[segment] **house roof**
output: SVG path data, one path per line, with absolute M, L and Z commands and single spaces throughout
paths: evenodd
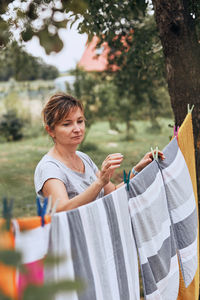
M 108 62 L 107 61 L 107 57 L 109 50 L 107 43 L 103 43 L 100 48 L 96 48 L 96 46 L 99 40 L 97 36 L 94 36 L 90 42 L 87 41 L 86 46 L 86 48 L 78 64 L 78 66 L 83 68 L 84 70 L 89 71 L 97 71 L 101 72 L 106 70 Z

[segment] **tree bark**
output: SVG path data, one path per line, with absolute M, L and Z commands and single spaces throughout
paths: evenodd
M 195 105 L 192 115 L 193 117 L 193 127 L 195 148 L 197 179 L 199 205 L 200 203 L 200 41 L 198 41 L 195 29 L 194 20 L 190 13 L 188 5 L 189 1 L 187 0 L 153 0 L 153 4 L 155 13 L 155 17 L 159 32 L 165 58 L 166 72 L 168 87 L 171 100 L 171 103 L 175 118 L 175 124 L 180 126 L 184 119 L 187 113 L 187 104 Z

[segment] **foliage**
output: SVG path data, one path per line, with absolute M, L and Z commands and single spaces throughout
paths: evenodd
M 49 300 L 54 299 L 56 293 L 61 292 L 67 292 L 77 290 L 79 291 L 84 288 L 82 281 L 63 280 L 58 282 L 49 282 L 42 285 L 37 285 L 29 284 L 25 289 L 22 300 L 33 300 L 38 299 Z M 7 249 L 1 242 L 0 247 L 0 263 L 7 267 L 11 267 L 18 268 L 22 272 L 26 272 L 22 264 L 22 254 L 14 249 Z M 44 263 L 47 268 L 59 262 L 62 262 L 63 257 L 49 257 L 48 254 L 44 261 Z M 0 233 L 1 238 L 10 234 L 8 229 L 7 231 L 1 222 Z M 0 288 L 0 299 L 3 300 L 12 300 L 1 292 Z
M 36 165 L 44 154 L 47 153 L 52 146 L 52 141 L 47 135 L 41 134 L 40 136 L 22 140 L 20 141 L 1 144 L 0 159 L 1 168 L 0 177 L 0 194 L 4 195 L 8 198 L 15 196 L 13 216 L 17 217 L 30 216 L 34 216 L 36 212 L 35 197 L 35 192 L 33 182 L 33 176 Z M 123 180 L 123 169 L 129 170 L 131 166 L 137 163 L 146 152 L 150 151 L 150 148 L 158 145 L 161 150 L 169 141 L 169 136 L 173 135 L 173 128 L 168 127 L 169 123 L 173 124 L 172 119 L 158 118 L 158 122 L 162 129 L 158 134 L 153 131 L 149 133 L 147 131 L 151 124 L 149 120 L 138 120 L 134 121 L 136 132 L 131 141 L 125 141 L 126 131 L 125 124 L 120 121 L 116 123 L 120 131 L 119 133 L 114 133 L 110 132 L 109 122 L 100 120 L 100 121 L 94 123 L 91 127 L 84 143 L 87 148 L 87 153 L 94 161 L 99 168 L 101 165 L 106 156 L 110 153 L 121 152 L 124 156 L 123 164 L 117 171 L 113 181 L 117 184 Z M 87 147 L 87 144 L 92 144 L 96 145 L 96 149 L 93 147 Z
M 132 120 L 150 118 L 152 122 L 152 126 L 158 130 L 159 128 L 158 124 L 156 120 L 157 116 L 161 114 L 170 117 L 169 108 L 170 107 L 168 95 L 165 86 L 161 87 L 157 86 L 157 91 L 150 82 L 141 84 L 139 79 L 136 85 L 134 83 L 134 87 L 138 92 L 137 96 L 135 93 L 130 82 L 129 83 L 129 87 L 126 82 L 122 82 L 121 76 L 125 76 L 125 72 L 130 79 L 128 72 L 122 70 L 118 72 L 120 74 L 112 74 L 108 75 L 107 72 L 102 73 L 90 72 L 90 73 L 78 68 L 77 68 L 70 73 L 76 77 L 73 85 L 67 84 L 67 92 L 82 100 L 83 104 L 84 104 L 87 123 L 87 131 L 93 123 L 98 119 L 108 119 L 111 129 L 118 131 L 117 122 L 121 121 L 126 124 L 126 139 L 132 138 L 136 130 L 133 124 Z M 148 83 L 151 87 L 151 92 L 148 96 Z M 168 114 L 162 114 L 166 110 Z M 145 84 L 146 91 L 143 90 Z
M 86 134 L 93 123 L 95 122 L 99 115 L 99 109 L 101 105 L 100 99 L 97 96 L 96 88 L 100 81 L 100 77 L 96 76 L 93 74 L 88 73 L 83 70 L 77 68 L 71 72 L 71 75 L 75 76 L 75 80 L 72 86 L 68 85 L 67 86 L 67 91 L 75 97 L 81 100 L 84 106 L 86 120 L 87 130 Z
M 11 110 L 4 114 L 3 115 L 0 121 L 0 135 L 6 139 L 4 140 L 11 141 L 16 141 L 22 139 L 23 135 L 22 133 L 22 129 L 24 125 L 23 121 L 17 115 L 15 111 Z
M 13 32 L 17 29 L 21 40 L 28 41 L 34 36 L 38 36 L 41 46 L 43 46 L 48 54 L 53 51 L 58 52 L 62 49 L 63 45 L 62 41 L 59 36 L 58 32 L 60 28 L 65 28 L 69 20 L 72 13 L 76 15 L 75 21 L 87 8 L 88 0 L 74 0 L 70 1 L 66 0 L 59 0 L 55 1 L 51 0 L 32 0 L 28 1 L 22 0 L 17 1 L 11 0 L 4 0 L 0 2 L 0 28 L 2 29 L 0 32 L 0 46 L 4 46 L 8 43 L 10 39 L 13 39 Z
M 49 65 L 45 64 L 42 60 L 34 57 L 26 52 L 23 47 L 18 45 L 16 41 L 12 43 L 5 48 L 1 50 L 0 55 L 0 81 L 5 81 L 12 77 L 19 81 L 31 80 L 42 79 L 48 80 L 53 79 L 57 77 L 59 73 L 56 67 Z

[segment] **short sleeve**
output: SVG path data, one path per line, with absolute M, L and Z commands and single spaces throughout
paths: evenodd
M 45 182 L 49 179 L 55 178 L 60 180 L 65 184 L 66 179 L 64 174 L 57 164 L 51 161 L 48 161 L 44 163 L 40 165 L 40 164 L 37 166 L 35 171 L 34 178 L 35 189 L 37 194 L 42 195 L 42 189 Z

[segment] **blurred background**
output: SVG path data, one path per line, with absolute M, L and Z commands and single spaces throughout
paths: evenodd
M 123 170 L 129 171 L 150 148 L 157 146 L 161 149 L 168 143 L 173 132 L 173 116 L 165 76 L 163 53 L 152 11 L 149 5 L 148 12 L 133 30 L 128 27 L 128 21 L 122 20 L 122 31 L 127 24 L 127 30 L 121 34 L 120 27 L 111 38 L 106 41 L 96 36 L 95 32 L 81 33 L 82 18 L 77 18 L 58 26 L 64 20 L 60 20 L 53 26 L 58 27 L 57 36 L 60 40 L 54 41 L 55 35 L 52 34 L 52 41 L 47 37 L 42 40 L 47 29 L 44 28 L 34 37 L 28 27 L 20 33 L 19 25 L 12 28 L 12 39 L 0 48 L 0 164 L 1 168 L 0 177 L 0 195 L 9 198 L 14 198 L 14 216 L 27 216 L 36 214 L 35 195 L 33 180 L 34 170 L 41 157 L 48 151 L 52 144 L 51 140 L 44 131 L 41 115 L 42 107 L 51 95 L 59 91 L 68 93 L 80 99 L 84 103 L 87 129 L 85 139 L 79 149 L 89 154 L 99 167 L 109 153 L 121 152 L 124 156 L 124 161 L 120 169 L 116 171 L 113 180 L 116 183 L 123 180 Z M 10 1 L 8 20 L 16 10 L 20 17 L 19 10 L 31 19 L 31 9 L 37 10 L 34 6 L 23 10 L 20 1 Z M 48 32 L 54 29 L 48 27 Z M 43 36 L 38 35 L 43 31 Z M 138 21 L 139 16 L 135 16 Z

